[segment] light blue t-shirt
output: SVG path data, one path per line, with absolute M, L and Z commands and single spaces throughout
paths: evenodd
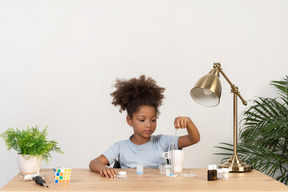
M 116 161 L 120 162 L 121 168 L 135 168 L 139 164 L 143 165 L 146 168 L 158 168 L 158 166 L 165 163 L 167 161 L 162 156 L 163 152 L 167 152 L 171 143 L 175 142 L 175 148 L 178 149 L 178 142 L 179 136 L 176 136 L 174 142 L 174 136 L 160 134 L 156 136 L 152 135 L 150 140 L 146 143 L 141 145 L 137 145 L 131 142 L 130 137 L 129 139 L 120 141 L 115 143 L 106 151 L 102 154 L 108 159 L 110 165 Z

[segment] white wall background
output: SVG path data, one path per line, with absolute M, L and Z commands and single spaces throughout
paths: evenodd
M 128 138 L 133 133 L 125 121 L 125 113 L 121 114 L 111 103 L 112 99 L 110 95 L 116 78 L 130 78 L 145 74 L 152 77 L 162 86 L 166 87 L 164 105 L 160 108 L 161 112 L 156 133 L 174 134 L 173 125 L 174 118 L 179 115 L 190 116 L 202 134 L 200 143 L 185 149 L 187 153 L 185 167 L 204 168 L 210 163 L 219 163 L 221 157 L 213 155 L 218 150 L 213 147 L 222 142 L 232 142 L 232 97 L 228 83 L 222 78 L 223 93 L 220 105 L 214 108 L 206 108 L 199 105 L 190 98 L 189 91 L 197 80 L 212 69 L 213 62 L 220 62 L 224 71 L 234 84 L 238 86 L 243 97 L 251 104 L 255 96 L 273 97 L 277 94 L 269 84 L 271 80 L 280 80 L 288 73 L 288 1 L 284 0 L 135 0 L 25 0 L 0 0 L 0 133 L 4 132 L 7 128 L 24 128 L 38 124 L 42 129 L 47 125 L 50 139 L 58 141 L 65 154 L 52 153 L 52 158 L 48 164 L 43 163 L 42 167 L 67 166 L 74 168 L 87 168 L 89 161 L 100 154 L 116 141 Z M 0 188 L 19 172 L 18 170 L 15 151 L 7 151 L 5 144 L 1 138 L 0 143 Z M 239 100 L 239 119 L 245 108 Z

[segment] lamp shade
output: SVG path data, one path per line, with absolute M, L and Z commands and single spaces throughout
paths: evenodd
M 218 71 L 212 70 L 211 72 L 199 79 L 191 90 L 190 93 L 191 97 L 198 103 L 204 106 L 212 107 L 217 105 L 219 104 L 221 95 L 222 89 L 219 77 L 218 75 L 219 75 Z

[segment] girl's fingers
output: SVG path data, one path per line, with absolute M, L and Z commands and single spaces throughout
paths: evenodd
M 182 128 L 180 129 L 182 129 L 186 128 L 189 120 L 187 117 L 177 117 L 175 120 L 174 125 L 176 129 Z
M 174 124 L 175 128 L 177 129 L 181 127 L 180 124 L 180 122 L 179 117 L 175 119 Z
M 115 177 L 116 171 L 112 169 L 105 169 L 101 171 L 100 172 L 101 176 L 106 177 L 113 177 L 111 178 Z
M 105 177 L 109 177 L 108 176 L 105 170 L 101 170 L 100 172 L 101 176 Z

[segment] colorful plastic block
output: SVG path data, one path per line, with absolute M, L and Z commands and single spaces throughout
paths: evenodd
M 72 169 L 70 168 L 53 168 L 54 174 L 54 183 L 70 183 L 71 173 Z

